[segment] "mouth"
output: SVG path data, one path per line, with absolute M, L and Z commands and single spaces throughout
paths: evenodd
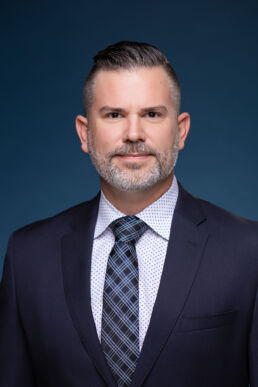
M 153 155 L 149 153 L 145 153 L 141 152 L 143 153 L 133 153 L 121 154 L 117 154 L 116 156 L 124 160 L 129 161 L 140 161 L 144 160 Z

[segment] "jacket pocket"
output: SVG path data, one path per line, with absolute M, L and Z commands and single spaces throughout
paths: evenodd
M 200 317 L 191 317 L 185 316 L 180 319 L 179 326 L 179 331 L 188 331 L 201 330 L 215 328 L 222 326 L 229 325 L 233 324 L 235 320 L 237 312 L 236 310 L 232 310 L 227 312 L 211 315 Z

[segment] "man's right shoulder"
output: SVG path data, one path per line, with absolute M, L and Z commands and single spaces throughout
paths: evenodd
M 32 223 L 26 225 L 16 230 L 12 233 L 12 237 L 16 239 L 23 239 L 41 237 L 48 235 L 49 237 L 52 235 L 61 235 L 70 229 L 72 224 L 80 217 L 86 217 L 89 211 L 98 201 L 98 195 L 90 200 L 80 203 L 58 213 L 52 216 L 38 220 Z

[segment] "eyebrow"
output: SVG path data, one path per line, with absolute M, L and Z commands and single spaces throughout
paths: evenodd
M 159 111 L 163 111 L 163 113 L 167 113 L 168 110 L 166 106 L 162 105 L 157 105 L 159 106 L 154 106 L 148 107 L 141 109 L 141 112 Z
M 156 106 L 146 107 L 139 110 L 143 113 L 149 112 L 152 111 L 163 111 L 163 113 L 167 113 L 168 110 L 166 106 L 162 105 L 158 105 Z M 125 112 L 125 109 L 118 107 L 113 107 L 105 105 L 99 109 L 99 113 L 104 113 L 108 111 L 110 112 L 111 111 L 121 113 Z
M 107 111 L 113 111 L 120 112 L 124 112 L 124 109 L 117 107 L 106 106 L 108 105 L 101 107 L 99 110 L 100 113 L 105 113 Z

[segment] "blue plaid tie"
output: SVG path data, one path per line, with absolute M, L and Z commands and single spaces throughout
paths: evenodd
M 102 347 L 113 375 L 119 387 L 129 386 L 135 370 L 137 360 L 139 356 L 139 307 L 138 284 L 138 264 L 136 254 L 135 244 L 148 227 L 144 222 L 135 216 L 124 216 L 111 223 L 110 226 L 115 236 L 115 243 L 109 256 L 104 287 L 101 341 Z

